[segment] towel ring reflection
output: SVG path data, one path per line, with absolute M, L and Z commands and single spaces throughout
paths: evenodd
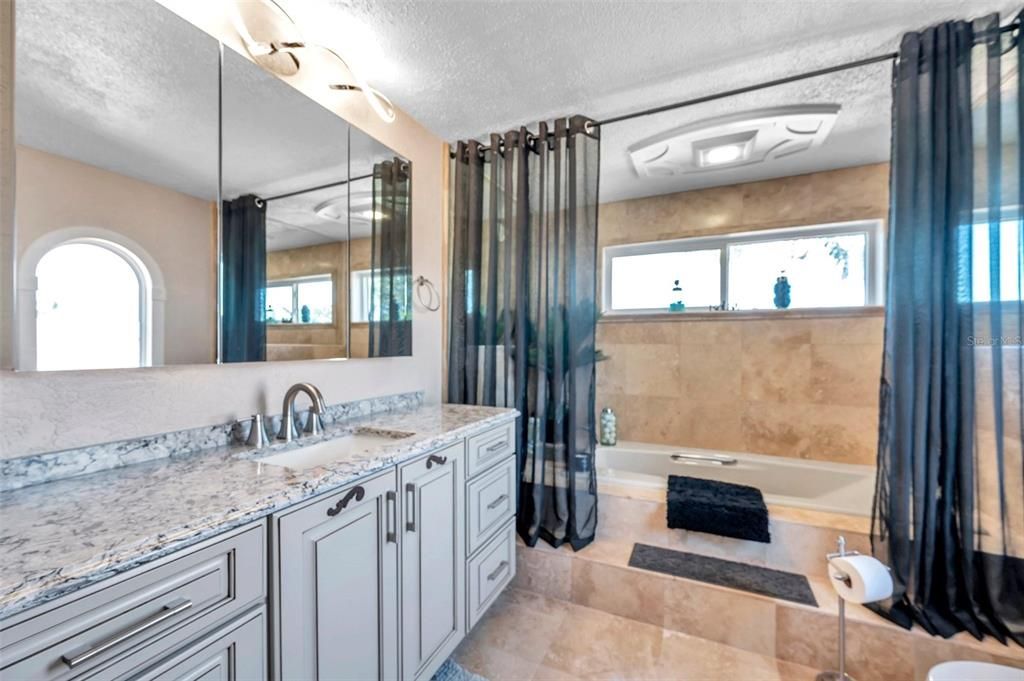
M 420 304 L 429 311 L 436 311 L 440 308 L 441 302 L 441 297 L 437 289 L 433 283 L 422 274 L 415 280 L 416 286 L 416 294 Z M 423 291 L 425 287 L 427 291 L 427 298 L 425 301 Z

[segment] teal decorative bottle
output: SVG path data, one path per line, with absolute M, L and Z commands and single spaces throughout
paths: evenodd
M 791 302 L 791 286 L 784 273 L 778 277 L 774 286 L 774 304 L 777 309 L 784 309 L 788 308 Z
M 600 444 L 606 446 L 614 446 L 617 442 L 617 424 L 615 412 L 609 407 L 607 407 L 602 410 L 600 418 Z
M 673 302 L 670 303 L 669 309 L 674 312 L 677 312 L 685 310 L 685 305 L 682 300 L 682 291 L 679 280 L 675 280 L 672 290 L 673 294 Z

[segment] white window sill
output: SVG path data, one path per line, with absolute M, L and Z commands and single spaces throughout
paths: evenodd
M 606 312 L 599 317 L 599 323 L 641 322 L 677 322 L 714 320 L 719 321 L 798 319 L 880 317 L 884 315 L 884 306 L 865 306 L 857 307 L 779 309 L 769 310 L 688 311 L 678 312 L 661 311 L 639 312 Z

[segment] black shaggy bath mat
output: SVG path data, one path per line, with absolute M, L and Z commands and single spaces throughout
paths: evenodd
M 691 477 L 670 475 L 668 479 L 667 502 L 667 520 L 669 528 L 691 530 L 740 539 L 770 543 L 768 510 L 760 490 L 749 486 Z
M 807 579 L 804 575 L 727 560 L 637 543 L 634 547 L 629 562 L 629 566 L 686 578 L 812 606 L 818 605 Z

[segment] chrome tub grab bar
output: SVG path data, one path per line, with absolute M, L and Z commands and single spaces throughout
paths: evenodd
M 674 462 L 688 465 L 707 464 L 726 466 L 736 465 L 737 459 L 733 457 L 724 455 L 712 454 L 678 453 L 674 453 L 670 457 Z

